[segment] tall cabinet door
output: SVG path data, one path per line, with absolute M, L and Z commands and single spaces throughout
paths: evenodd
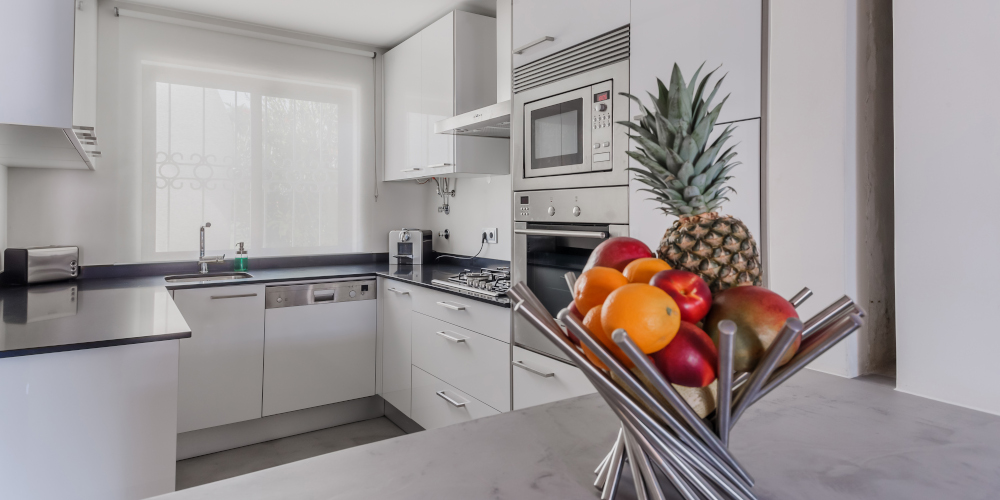
M 554 53 L 612 30 L 630 24 L 630 0 L 513 0 L 512 11 L 513 24 L 512 37 L 512 46 L 515 51 L 547 37 L 554 39 L 535 44 L 512 56 L 513 67 L 515 68 Z M 653 2 L 659 0 L 647 0 Z
M 454 31 L 455 14 L 453 11 L 421 31 L 421 60 L 420 77 L 422 97 L 422 109 L 427 119 L 427 171 L 423 174 L 445 174 L 454 171 L 455 155 L 455 136 L 448 134 L 433 134 L 434 124 L 438 121 L 454 116 L 455 112 L 455 98 Z
M 409 286 L 396 281 L 378 278 L 379 289 L 378 296 L 382 304 L 382 396 L 387 401 L 407 416 L 411 416 L 411 329 L 412 303 Z
M 174 290 L 174 301 L 192 330 L 191 338 L 180 339 L 178 406 L 178 432 L 185 432 L 253 419 L 261 417 L 264 352 L 264 285 L 246 285 Z
M 384 180 L 396 180 L 413 176 L 427 165 L 427 150 L 428 122 L 421 95 L 421 42 L 422 34 L 418 33 L 384 54 L 385 155 Z
M 79 0 L 77 4 L 75 23 L 75 37 L 73 75 L 74 86 L 73 91 L 73 126 L 96 127 L 97 77 L 97 46 L 98 4 L 97 0 Z

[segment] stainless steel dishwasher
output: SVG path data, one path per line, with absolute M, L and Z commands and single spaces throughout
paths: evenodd
M 265 344 L 264 355 L 263 416 L 271 415 L 375 395 L 376 372 L 376 281 L 371 279 L 274 286 L 265 287 Z

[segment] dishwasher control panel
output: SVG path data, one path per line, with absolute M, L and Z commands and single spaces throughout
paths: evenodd
M 358 281 L 340 281 L 289 285 L 269 286 L 265 287 L 265 309 L 335 303 L 376 299 L 376 280 L 360 280 Z

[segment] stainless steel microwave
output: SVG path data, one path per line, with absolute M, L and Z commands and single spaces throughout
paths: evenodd
M 624 60 L 515 93 L 511 118 L 514 167 L 514 191 L 628 185 L 627 165 L 628 129 L 615 123 L 629 119 L 629 99 L 619 94 L 628 91 L 629 61 Z

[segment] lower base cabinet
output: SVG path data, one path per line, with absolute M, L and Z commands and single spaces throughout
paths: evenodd
M 580 369 L 572 365 L 514 346 L 513 351 L 513 371 L 512 375 L 513 389 L 513 408 L 516 410 L 597 392 L 596 390 Z
M 412 370 L 412 394 L 411 417 L 414 421 L 425 429 L 429 430 L 488 416 L 500 414 L 499 411 L 427 373 L 413 365 Z

